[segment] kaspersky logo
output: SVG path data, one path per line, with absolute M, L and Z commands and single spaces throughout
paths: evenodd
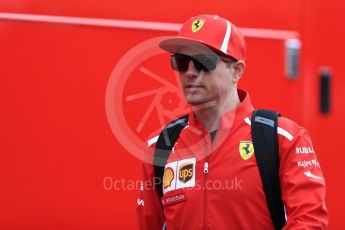
M 192 30 L 194 33 L 199 31 L 203 26 L 205 22 L 205 20 L 203 19 L 197 19 L 193 21 L 192 26 Z
M 186 183 L 191 179 L 192 179 L 193 175 L 193 163 L 188 163 L 186 164 L 185 164 L 179 167 L 179 172 L 178 177 L 181 182 Z

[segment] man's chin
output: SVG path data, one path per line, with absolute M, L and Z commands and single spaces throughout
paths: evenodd
M 198 107 L 207 105 L 211 105 L 212 103 L 212 101 L 206 100 L 204 98 L 200 99 L 202 98 L 186 98 L 187 103 L 192 106 L 194 107 Z

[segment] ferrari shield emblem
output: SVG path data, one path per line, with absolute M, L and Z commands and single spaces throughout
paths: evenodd
M 239 147 L 239 152 L 242 158 L 245 160 L 249 159 L 253 154 L 254 153 L 254 149 L 253 145 L 251 141 L 241 141 Z
M 192 26 L 192 30 L 194 33 L 200 30 L 203 26 L 205 22 L 205 20 L 201 19 L 197 19 L 193 21 Z

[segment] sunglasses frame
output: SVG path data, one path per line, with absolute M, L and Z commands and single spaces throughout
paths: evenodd
M 190 61 L 193 61 L 193 65 L 199 73 L 202 69 L 205 73 L 211 71 L 215 69 L 219 60 L 221 59 L 226 62 L 229 63 L 233 62 L 237 62 L 237 60 L 233 58 L 233 57 L 216 54 L 203 54 L 189 55 L 178 53 L 174 53 L 176 54 L 171 55 L 170 60 L 172 68 L 176 71 L 180 72 L 184 72 L 188 70 L 189 65 Z
M 215 54 L 203 54 L 189 55 L 178 53 L 174 53 L 176 54 L 171 55 L 170 62 L 171 60 L 171 65 L 173 69 L 179 72 L 184 72 L 188 70 L 189 65 L 190 61 L 192 61 L 197 71 L 200 72 L 202 69 L 205 73 L 211 71 L 215 69 L 220 58 L 221 57 Z

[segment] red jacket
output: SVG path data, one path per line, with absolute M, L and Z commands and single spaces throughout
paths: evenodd
M 212 144 L 209 134 L 196 119 L 191 112 L 188 124 L 182 131 L 168 159 L 163 178 L 164 196 L 160 199 L 153 183 L 154 172 L 152 164 L 143 164 L 143 179 L 137 209 L 139 228 L 152 230 L 162 229 L 165 224 L 167 230 L 180 229 L 261 229 L 274 229 L 266 202 L 262 184 L 251 140 L 250 118 L 253 110 L 249 97 L 245 91 L 239 90 L 239 95 L 242 102 L 237 108 L 223 115 L 215 138 Z M 278 133 L 280 164 L 280 179 L 283 199 L 287 217 L 287 224 L 283 229 L 326 229 L 328 224 L 328 215 L 325 203 L 325 182 L 309 136 L 306 130 L 287 118 L 278 119 Z M 158 137 L 154 137 L 149 142 L 152 152 Z

